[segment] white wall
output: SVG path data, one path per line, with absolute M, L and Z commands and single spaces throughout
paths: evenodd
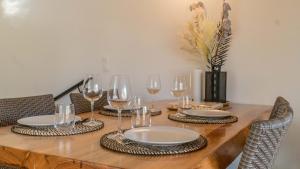
M 57 94 L 89 73 L 102 72 L 106 81 L 111 74 L 118 73 L 126 73 L 130 75 L 136 94 L 148 97 L 144 87 L 147 74 L 160 72 L 162 78 L 163 88 L 158 98 L 167 98 L 171 97 L 168 90 L 172 78 L 176 72 L 183 72 L 196 68 L 197 64 L 187 60 L 183 53 L 178 50 L 178 34 L 185 21 L 187 13 L 187 0 L 90 0 L 86 1 L 76 0 L 0 0 L 0 98 L 34 95 L 48 93 Z M 287 138 L 284 142 L 275 168 L 297 168 L 300 163 L 297 159 L 300 155 L 299 137 L 297 131 L 300 127 L 299 123 L 300 99 L 299 95 L 300 81 L 297 75 L 300 70 L 300 53 L 298 49 L 300 34 L 300 1 L 296 0 L 281 1 L 277 0 L 230 0 L 233 10 L 233 25 L 234 37 L 230 54 L 226 67 L 228 74 L 228 97 L 230 101 L 246 103 L 272 104 L 276 96 L 281 95 L 290 100 L 295 112 L 295 119 Z M 208 6 L 210 13 L 219 12 L 221 0 L 204 0 Z
M 40 1 L 28 0 L 2 0 L 0 5 L 0 54 L 1 58 L 0 75 L 1 82 L 0 97 L 11 97 L 33 95 L 47 93 L 57 94 L 83 78 L 90 73 L 102 73 L 106 84 L 111 74 L 122 73 L 129 74 L 135 90 L 138 95 L 146 95 L 145 84 L 148 73 L 160 73 L 164 85 L 159 97 L 166 98 L 171 97 L 169 93 L 170 82 L 176 72 L 192 70 L 196 65 L 182 57 L 177 42 L 178 27 L 183 24 L 184 15 L 178 15 L 178 11 L 184 11 L 185 7 L 181 0 L 166 0 L 162 1 L 132 0 L 121 1 L 117 0 L 91 0 L 87 1 L 75 0 L 44 0 Z

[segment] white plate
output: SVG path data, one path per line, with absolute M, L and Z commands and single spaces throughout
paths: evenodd
M 37 127 L 49 126 L 53 126 L 54 125 L 54 121 L 55 115 L 42 115 L 38 116 L 35 116 L 23 118 L 18 120 L 17 123 L 23 125 Z M 75 120 L 76 122 L 81 120 L 82 119 L 78 116 L 75 116 Z
M 180 144 L 190 142 L 195 140 L 199 138 L 199 133 L 196 132 L 192 130 L 181 128 L 176 127 L 160 126 L 154 126 L 150 127 L 146 127 L 136 128 L 128 130 L 124 133 L 125 137 L 126 138 L 130 140 L 145 144 L 165 145 Z
M 205 117 L 225 117 L 230 116 L 234 113 L 228 111 L 216 110 L 203 110 L 199 109 L 201 110 L 186 110 L 181 113 L 192 116 Z
M 103 107 L 104 109 L 113 111 L 117 111 L 117 109 L 113 107 L 109 106 L 111 105 L 107 105 Z M 122 111 L 129 111 L 132 109 L 130 108 L 124 108 L 126 109 L 122 109 Z

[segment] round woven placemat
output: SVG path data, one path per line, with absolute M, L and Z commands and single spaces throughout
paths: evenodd
M 173 155 L 191 152 L 202 149 L 202 148 L 206 147 L 207 143 L 207 139 L 202 136 L 200 136 L 197 140 L 187 143 L 169 146 L 149 145 L 141 144 L 133 141 L 127 140 L 126 139 L 121 143 L 109 138 L 109 135 L 115 134 L 117 132 L 112 132 L 102 136 L 101 140 L 100 138 L 100 143 L 102 147 L 118 152 L 136 155 L 147 155 L 151 156 L 160 155 Z
M 0 164 L 0 169 L 20 169 L 20 167 L 18 166 L 11 165 L 5 164 Z
M 71 130 L 57 130 L 56 128 L 52 127 L 41 127 L 41 128 L 26 126 L 20 125 L 16 125 L 11 128 L 11 131 L 18 134 L 33 136 L 65 136 L 81 134 L 87 133 L 99 130 L 104 127 L 104 123 L 102 121 L 96 120 L 101 124 L 97 126 L 86 126 L 81 123 L 77 123 L 73 129 Z
M 118 115 L 118 113 L 113 111 L 108 111 L 102 110 L 99 112 L 101 115 L 112 116 L 117 117 Z M 125 111 L 121 113 L 121 116 L 124 117 L 131 117 L 131 112 L 129 111 Z M 153 116 L 160 115 L 161 113 L 161 111 L 157 111 L 155 112 L 151 112 L 152 117 Z
M 168 117 L 171 121 L 172 120 L 180 122 L 188 123 L 205 124 L 220 124 L 233 123 L 238 121 L 238 118 L 235 116 L 230 116 L 222 118 L 210 118 L 204 117 L 206 118 L 190 116 L 181 114 L 174 113 L 176 114 L 169 114 Z

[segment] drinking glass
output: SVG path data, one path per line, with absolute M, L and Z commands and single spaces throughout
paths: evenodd
M 150 75 L 148 76 L 147 85 L 147 90 L 150 95 L 155 95 L 156 94 L 160 91 L 161 87 L 161 85 L 160 76 L 158 75 Z M 152 112 L 156 111 L 154 107 L 154 105 L 153 96 L 152 97 L 151 106 L 150 111 Z
M 130 103 L 132 98 L 132 93 L 129 78 L 127 75 L 114 75 L 111 80 L 107 94 L 108 103 L 114 108 L 118 110 L 118 121 L 117 126 L 118 132 L 113 137 L 112 135 L 112 139 L 118 140 L 122 140 L 124 137 L 122 130 L 122 119 L 121 115 L 122 109 L 126 108 L 128 107 Z
M 131 119 L 131 128 L 144 127 L 150 127 L 151 125 L 151 113 L 152 112 L 148 111 L 147 107 L 142 104 L 141 98 L 135 96 L 132 102 Z
M 187 89 L 187 83 L 186 78 L 187 77 L 183 76 L 178 75 L 180 76 L 176 76 L 173 81 L 171 90 L 171 94 L 175 97 L 177 98 L 178 102 L 178 111 L 179 113 L 180 105 L 180 97 L 184 95 L 184 94 Z
M 69 130 L 74 128 L 75 124 L 75 109 L 73 104 L 65 105 L 61 104 L 57 104 L 59 105 L 56 105 L 55 116 L 54 123 L 54 127 L 59 130 Z
M 94 119 L 94 105 L 95 101 L 99 100 L 102 96 L 103 91 L 102 84 L 100 77 L 98 76 L 89 75 L 88 78 L 85 79 L 83 86 L 83 94 L 84 98 L 91 102 L 91 117 L 89 121 L 85 123 L 83 123 L 83 125 L 90 126 L 95 126 L 100 125 L 100 123 Z
M 181 109 L 191 109 L 192 107 L 192 103 L 191 105 L 192 100 L 190 96 L 182 96 L 182 98 L 180 106 Z

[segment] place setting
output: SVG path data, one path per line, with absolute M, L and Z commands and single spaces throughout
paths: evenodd
M 168 115 L 168 118 L 175 121 L 187 123 L 206 124 L 220 124 L 233 123 L 238 121 L 238 119 L 233 113 L 229 111 L 209 109 L 201 109 L 195 110 L 191 109 L 187 110 L 181 109 L 175 113 L 171 114 Z
M 104 123 L 102 121 L 88 118 L 83 119 L 79 116 L 75 116 L 74 105 L 72 104 L 66 105 L 58 104 L 56 106 L 55 115 L 42 115 L 22 118 L 18 120 L 16 125 L 12 126 L 11 130 L 13 133 L 32 136 L 65 136 L 81 134 L 92 132 L 99 130 L 104 127 Z M 89 125 L 92 123 L 97 125 Z
M 120 124 L 118 124 L 118 131 L 114 131 L 106 134 L 101 137 L 100 142 L 101 146 L 107 149 L 117 152 L 125 153 L 135 155 L 146 155 L 150 156 L 159 155 L 172 155 L 186 153 L 191 152 L 202 149 L 207 145 L 207 141 L 205 137 L 201 136 L 198 132 L 188 129 L 169 126 L 151 126 L 151 117 L 148 110 L 146 106 L 141 103 L 141 98 L 135 97 L 132 102 L 133 106 L 135 110 L 131 117 L 131 129 L 122 130 Z
M 221 103 L 211 103 L 213 102 L 204 103 L 198 104 L 200 103 L 193 103 L 190 98 L 191 97 L 185 96 L 185 94 L 188 88 L 187 81 L 185 76 L 176 76 L 173 81 L 171 90 L 171 94 L 175 97 L 177 97 L 178 103 L 176 104 L 173 103 L 172 105 L 176 105 L 176 113 L 172 113 L 168 115 L 168 118 L 175 121 L 187 123 L 206 124 L 223 124 L 237 122 L 239 118 L 235 117 L 233 112 L 222 110 L 218 110 L 223 108 L 223 104 Z
M 183 100 L 181 100 L 178 107 L 174 113 L 172 111 L 168 116 L 168 118 L 175 121 L 187 123 L 204 124 L 220 124 L 233 123 L 238 121 L 238 117 L 232 112 L 228 110 L 221 110 L 217 108 L 213 108 L 214 105 L 195 107 L 191 105 L 189 100 L 188 102 L 183 96 Z M 218 104 L 214 104 L 217 105 L 218 107 Z
M 222 110 L 226 110 L 230 109 L 229 104 L 229 102 L 225 104 L 226 103 L 209 102 L 196 102 L 191 99 L 191 97 L 187 96 L 183 96 L 182 99 L 183 102 L 185 102 L 184 105 L 185 107 L 183 108 L 196 109 L 213 109 Z M 177 111 L 179 106 L 181 106 L 183 105 L 179 105 L 178 102 L 172 102 L 167 105 L 167 109 L 170 111 Z M 181 108 L 183 107 L 179 107 Z

